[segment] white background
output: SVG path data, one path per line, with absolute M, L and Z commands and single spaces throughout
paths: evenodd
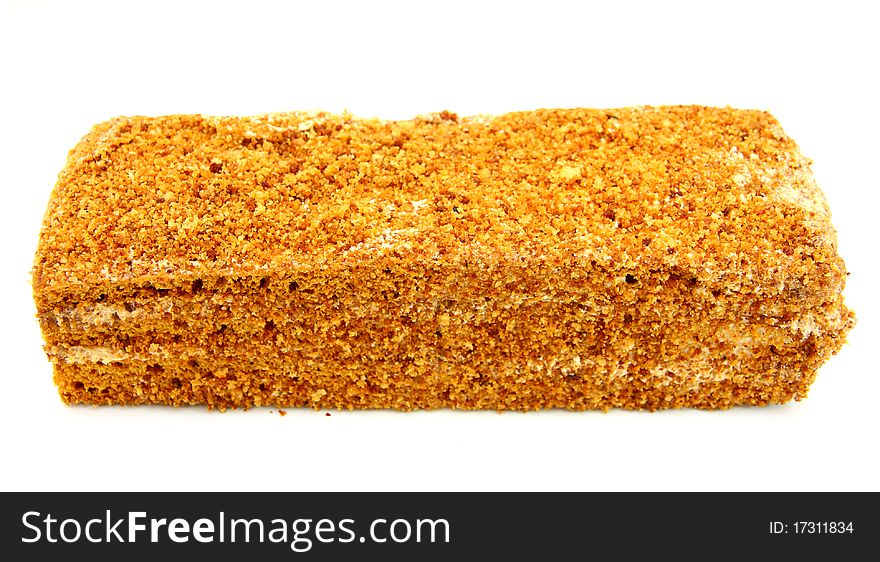
M 0 489 L 13 490 L 879 490 L 880 378 L 878 374 L 878 172 L 878 16 L 873 3 L 676 2 L 530 3 L 347 4 L 320 1 L 282 6 L 246 1 L 230 4 L 148 3 L 4 2 L 0 32 L 0 155 L 2 270 L 0 449 Z M 66 407 L 59 401 L 44 354 L 28 282 L 42 214 L 68 150 L 96 123 L 117 115 L 182 113 L 241 114 L 303 109 L 348 110 L 360 115 L 399 119 L 446 108 L 462 115 L 548 107 L 608 107 L 662 103 L 720 105 L 770 110 L 815 162 L 814 170 L 830 201 L 842 253 L 851 272 L 846 297 L 860 319 L 848 345 L 823 368 L 806 401 L 782 406 L 714 412 L 684 411 L 649 413 L 341 412 L 290 411 L 284 418 L 266 408 L 226 413 L 156 407 Z

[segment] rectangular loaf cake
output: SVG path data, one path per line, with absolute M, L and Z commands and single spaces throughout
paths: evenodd
M 319 113 L 290 113 L 245 117 L 170 116 L 118 118 L 96 126 L 72 151 L 49 200 L 33 269 L 34 297 L 57 387 L 65 403 L 205 405 L 214 408 L 244 407 L 533 409 L 708 408 L 779 403 L 804 397 L 821 364 L 838 351 L 855 319 L 841 297 L 846 274 L 826 202 L 797 146 L 767 112 L 700 107 L 644 107 L 609 110 L 541 110 L 467 119 L 445 112 L 405 121 L 385 121 Z

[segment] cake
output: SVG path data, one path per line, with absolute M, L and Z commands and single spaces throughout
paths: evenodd
M 212 408 L 272 407 L 514 410 L 715 408 L 778 403 L 804 398 L 820 366 L 840 349 L 855 318 L 842 301 L 846 267 L 839 256 L 828 205 L 798 147 L 768 112 L 690 106 L 529 111 L 463 118 L 446 111 L 399 122 L 302 111 L 247 117 L 198 116 L 120 117 L 95 126 L 71 152 L 48 202 L 32 273 L 35 303 L 56 385 L 65 403 L 203 405 Z

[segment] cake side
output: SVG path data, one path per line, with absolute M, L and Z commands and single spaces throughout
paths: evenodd
M 205 283 L 199 294 L 216 303 L 207 313 L 180 314 L 189 303 L 182 295 L 160 297 L 152 319 L 136 305 L 75 319 L 77 327 L 47 346 L 68 401 L 96 403 L 118 399 L 119 392 L 103 393 L 116 384 L 133 400 L 148 402 L 203 400 L 207 389 L 236 390 L 240 406 L 286 401 L 284 405 L 340 406 L 352 399 L 330 391 L 333 376 L 347 374 L 350 385 L 383 390 L 382 400 L 352 400 L 350 407 L 383 407 L 394 402 L 415 407 L 479 407 L 489 404 L 489 399 L 475 401 L 473 384 L 504 391 L 493 407 L 532 409 L 542 407 L 720 407 L 743 403 L 760 404 L 803 397 L 818 367 L 840 346 L 834 305 L 783 317 L 750 315 L 752 303 L 710 294 L 690 279 L 637 272 L 639 280 L 618 279 L 616 292 L 597 282 L 602 292 L 591 292 L 588 285 L 577 294 L 550 300 L 527 298 L 515 304 L 519 285 L 510 281 L 492 290 L 494 279 L 514 279 L 527 285 L 528 276 L 480 275 L 471 287 L 461 273 L 448 272 L 449 285 L 482 291 L 480 301 L 461 299 L 460 289 L 411 295 L 393 290 L 407 282 L 389 283 L 384 291 L 350 282 L 348 292 L 330 284 L 325 295 L 291 295 L 289 286 L 272 279 L 226 300 Z M 177 380 L 174 392 L 153 385 L 159 379 Z M 599 270 L 580 271 L 590 279 L 613 280 Z M 219 407 L 231 406 L 227 398 L 208 401 Z M 558 386 L 553 400 L 540 389 Z M 411 279 L 429 279 L 425 271 L 411 273 Z M 648 393 L 645 379 L 659 385 Z M 91 324 L 104 327 L 102 333 L 87 329 Z M 557 275 L 559 287 L 571 273 Z M 590 392 L 579 397 L 573 386 Z

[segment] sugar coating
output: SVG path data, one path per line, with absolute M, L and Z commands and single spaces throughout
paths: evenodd
M 447 111 L 401 122 L 319 113 L 291 113 L 244 117 L 122 117 L 97 126 L 73 149 L 50 199 L 35 261 L 33 294 L 62 397 L 69 402 L 205 404 L 222 408 L 266 404 L 278 406 L 508 409 L 711 406 L 780 402 L 804 396 L 820 365 L 839 349 L 855 319 L 841 299 L 846 275 L 827 204 L 798 148 L 769 113 L 691 106 L 550 110 L 461 118 Z

